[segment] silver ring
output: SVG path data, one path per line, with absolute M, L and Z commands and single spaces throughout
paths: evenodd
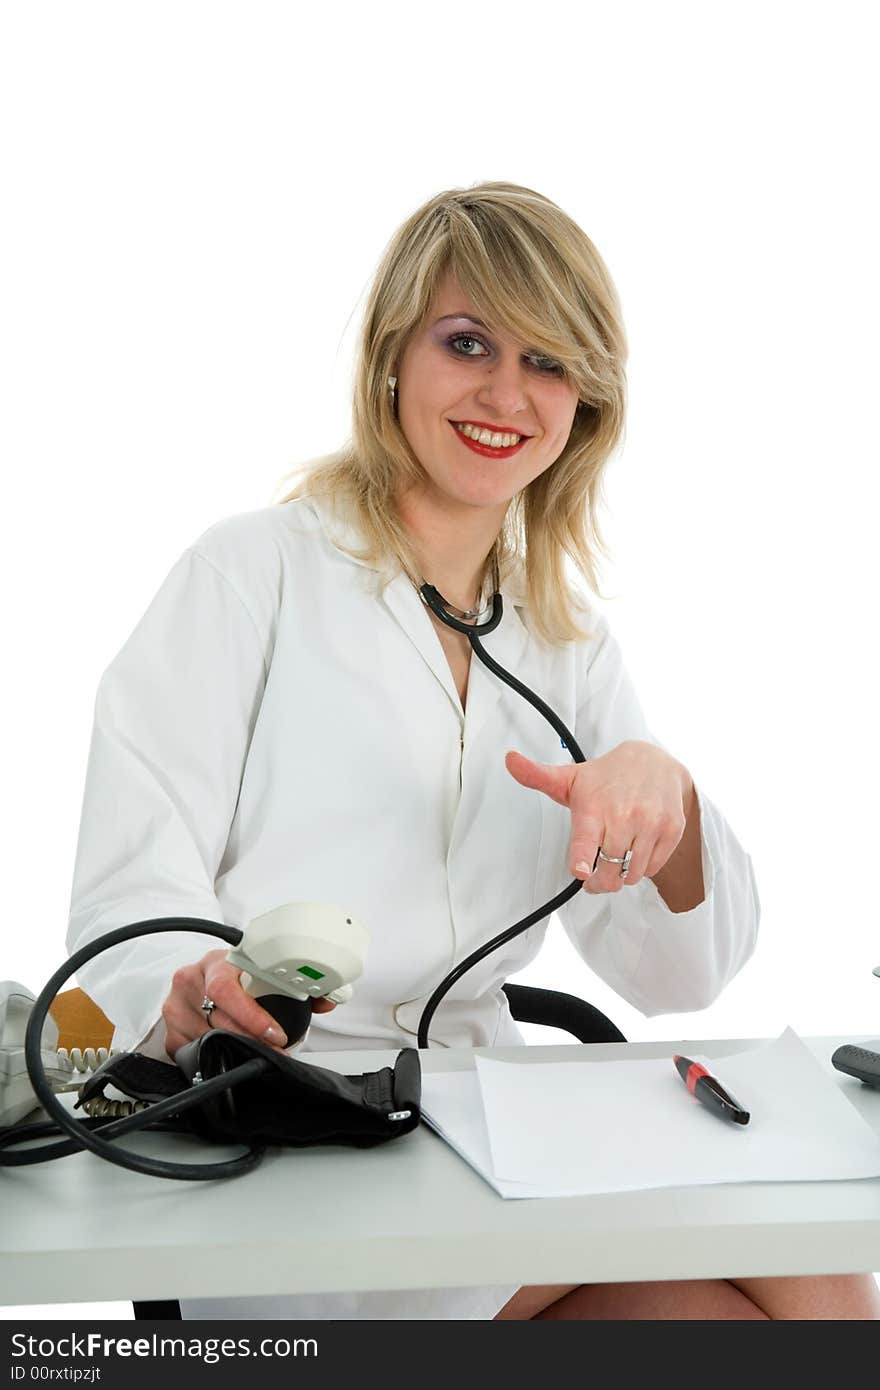
M 623 857 L 619 858 L 606 855 L 600 845 L 593 868 L 594 870 L 600 859 L 608 863 L 616 863 L 621 865 L 620 877 L 625 879 L 628 876 L 629 868 L 633 853 L 632 849 L 627 850 Z
M 210 1023 L 210 1015 L 215 1010 L 216 1006 L 213 1000 L 210 999 L 206 994 L 200 1007 L 206 1016 L 206 1020 Z

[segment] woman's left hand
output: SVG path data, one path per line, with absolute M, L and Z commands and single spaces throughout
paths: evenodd
M 571 810 L 572 826 L 569 854 L 569 873 L 584 880 L 584 890 L 593 893 L 615 892 L 658 874 L 677 848 L 684 833 L 694 794 L 693 782 L 686 768 L 663 750 L 648 742 L 633 740 L 622 743 L 602 757 L 582 763 L 562 766 L 540 764 L 515 751 L 506 754 L 506 769 L 521 785 L 538 790 Z M 632 848 L 632 855 L 626 879 L 620 876 L 621 865 L 600 860 L 592 870 L 600 845 L 605 855 L 620 859 Z

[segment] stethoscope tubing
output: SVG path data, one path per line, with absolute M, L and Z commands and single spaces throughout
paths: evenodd
M 573 735 L 551 707 L 491 657 L 480 641 L 480 635 L 494 630 L 499 625 L 503 612 L 503 601 L 500 593 L 494 593 L 491 616 L 478 626 L 456 619 L 448 610 L 448 605 L 433 585 L 424 584 L 419 591 L 424 601 L 442 622 L 466 635 L 474 652 L 488 669 L 529 703 L 552 725 L 577 764 L 588 761 Z M 420 1018 L 417 1035 L 418 1049 L 429 1048 L 428 1033 L 431 1020 L 442 998 L 467 971 L 496 949 L 550 915 L 581 891 L 583 884 L 580 879 L 574 879 L 556 896 L 476 950 L 449 973 L 429 998 Z

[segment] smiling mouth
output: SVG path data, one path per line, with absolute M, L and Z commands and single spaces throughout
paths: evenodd
M 457 422 L 448 421 L 461 442 L 472 450 L 486 457 L 503 458 L 511 456 L 522 448 L 524 444 L 528 442 L 530 436 L 522 435 L 515 443 L 504 446 L 494 447 L 470 436 L 463 431 Z

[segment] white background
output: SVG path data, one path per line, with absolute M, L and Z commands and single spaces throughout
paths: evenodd
M 880 930 L 874 869 L 877 835 L 876 661 L 878 221 L 874 196 L 877 114 L 870 3 L 588 4 L 301 5 L 153 2 L 5 6 L 0 31 L 2 150 L 2 564 L 5 665 L 5 925 L 0 975 L 38 989 L 65 955 L 64 935 L 96 684 L 182 550 L 217 519 L 272 503 L 287 469 L 338 446 L 348 433 L 352 354 L 363 301 L 383 246 L 403 219 L 440 189 L 503 178 L 544 192 L 580 223 L 604 257 L 620 293 L 631 350 L 627 441 L 609 469 L 604 529 L 615 558 L 603 576 L 609 614 L 653 731 L 721 808 L 754 859 L 763 906 L 758 952 L 716 1003 L 700 1014 L 646 1019 L 594 979 L 553 922 L 543 954 L 519 980 L 573 991 L 605 1009 L 631 1039 L 776 1035 L 789 1023 L 801 1034 L 880 1033 Z

